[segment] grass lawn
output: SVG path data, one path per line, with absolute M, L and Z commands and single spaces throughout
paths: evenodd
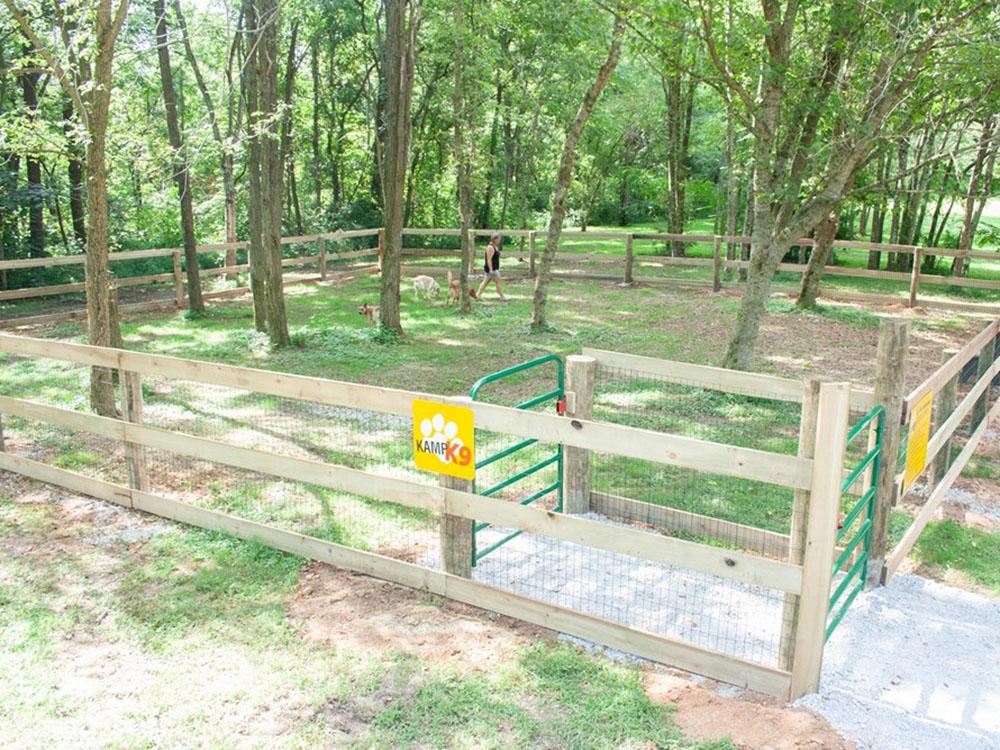
M 0 689 L 1 744 L 17 744 L 17 724 L 39 726 L 39 747 L 67 737 L 103 738 L 110 726 L 113 747 L 151 747 L 163 725 L 175 731 L 170 747 L 197 732 L 211 748 L 245 730 L 248 746 L 311 747 L 325 743 L 363 747 L 647 747 L 693 747 L 671 723 L 663 707 L 646 698 L 637 672 L 536 637 L 511 646 L 497 668 L 466 669 L 389 647 L 375 652 L 312 642 L 292 611 L 310 572 L 302 560 L 219 535 L 167 526 L 147 537 L 86 541 L 105 525 L 91 510 L 81 523 L 67 523 L 65 500 L 32 503 L 0 483 L 0 545 L 14 553 L 0 555 L 0 633 L 4 671 L 25 677 Z M 345 285 L 290 287 L 287 300 L 294 346 L 277 352 L 254 330 L 247 298 L 213 304 L 201 317 L 172 312 L 131 315 L 122 324 L 126 346 L 136 350 L 432 392 L 461 394 L 486 373 L 547 353 L 576 353 L 584 345 L 714 365 L 722 355 L 739 299 L 731 296 L 595 283 L 554 283 L 550 294 L 551 329 L 530 333 L 530 287 L 524 282 L 508 285 L 512 303 L 481 302 L 467 318 L 438 302 L 417 301 L 404 289 L 402 340 L 381 341 L 355 308 L 378 297 L 378 279 L 368 277 Z M 302 403 L 149 378 L 143 385 L 149 423 L 364 468 L 410 471 L 399 424 L 389 421 L 357 433 L 352 415 L 311 412 Z M 363 548 L 384 551 L 404 533 L 411 546 L 435 535 L 432 518 L 395 505 L 245 473 L 215 471 L 209 463 L 153 458 L 171 493 L 212 507 Z M 786 453 L 795 452 L 797 407 L 679 387 L 671 389 L 609 372 L 599 384 L 598 410 L 607 420 Z M 878 316 L 853 307 L 833 306 L 806 313 L 775 299 L 763 324 L 756 369 L 794 378 L 807 373 L 871 384 Z M 786 530 L 790 493 L 690 472 L 655 472 L 643 461 L 598 462 L 599 488 L 774 530 Z M 0 362 L 2 393 L 85 410 L 88 369 L 67 364 L 9 358 Z M 7 420 L 8 438 L 74 471 L 104 476 L 123 472 L 120 448 L 17 420 Z M 914 319 L 912 384 L 937 366 L 942 348 L 959 345 L 981 328 L 981 323 L 946 314 Z M 917 552 L 931 565 L 961 569 L 983 586 L 996 586 L 988 574 L 996 552 L 982 560 L 979 551 L 992 547 L 961 532 Z M 115 694 L 107 674 L 64 685 L 50 675 L 80 672 L 80 664 L 107 664 L 129 677 Z M 519 398 L 551 388 L 552 375 L 516 378 L 499 400 Z M 65 323 L 33 334 L 83 342 L 83 326 Z M 396 619 L 439 612 L 442 602 L 410 600 Z M 365 438 L 346 451 L 335 447 L 344 435 Z M 517 471 L 537 456 L 521 455 Z
M 458 659 L 453 664 L 394 650 L 391 644 L 362 651 L 304 639 L 303 624 L 288 611 L 306 562 L 262 546 L 203 531 L 158 524 L 134 514 L 52 496 L 38 502 L 14 501 L 9 483 L 0 489 L 0 670 L 16 677 L 0 683 L 0 745 L 6 747 L 205 748 L 427 747 L 730 748 L 729 742 L 698 743 L 686 740 L 670 719 L 670 708 L 648 699 L 637 671 L 547 639 L 526 640 L 502 655 L 499 668 L 481 671 Z M 404 597 L 395 605 L 415 623 L 444 606 L 441 601 L 419 600 L 394 588 L 381 597 Z M 126 530 L 156 532 L 142 545 L 125 535 L 96 539 L 102 529 Z M 457 628 L 472 615 L 451 621 Z

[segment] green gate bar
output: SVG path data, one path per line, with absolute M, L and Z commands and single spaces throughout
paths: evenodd
M 486 385 L 552 362 L 556 365 L 557 388 L 517 404 L 514 408 L 526 410 L 550 401 L 559 402 L 564 396 L 564 364 L 560 355 L 548 354 L 484 376 L 477 381 L 470 390 L 471 400 L 478 400 L 481 389 Z M 558 477 L 555 482 L 520 501 L 520 505 L 528 505 L 553 492 L 557 492 L 555 512 L 561 512 L 563 507 L 563 449 L 560 443 L 553 455 L 484 490 L 478 491 L 475 479 L 472 491 L 484 496 L 490 496 L 556 463 Z M 481 522 L 475 524 L 472 542 L 472 567 L 485 556 L 520 535 L 522 531 L 513 532 L 480 551 L 477 546 L 476 534 L 489 527 L 489 523 Z M 486 458 L 476 461 L 477 470 L 513 455 L 538 443 L 538 439 L 527 439 L 518 442 Z
M 830 599 L 828 610 L 833 617 L 826 630 L 826 639 L 832 635 L 857 596 L 864 587 L 867 573 L 874 509 L 879 473 L 878 459 L 882 451 L 884 420 L 885 412 L 883 406 L 877 406 L 849 430 L 847 440 L 848 444 L 875 421 L 875 441 L 873 447 L 850 472 L 842 482 L 841 493 L 846 493 L 869 466 L 872 472 L 870 486 L 846 515 L 837 531 L 836 538 L 839 544 L 856 520 L 864 513 L 865 517 L 858 530 L 851 538 L 833 564 L 832 576 L 835 580 L 839 572 L 861 544 L 862 552 L 835 589 Z M 844 602 L 837 608 L 838 603 L 854 580 L 858 580 Z

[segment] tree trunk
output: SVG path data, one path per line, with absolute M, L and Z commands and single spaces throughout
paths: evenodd
M 459 279 L 461 294 L 461 314 L 471 313 L 471 300 L 468 287 L 468 271 L 472 258 L 473 249 L 470 232 L 474 209 L 471 190 L 471 169 L 470 158 L 465 145 L 464 131 L 466 124 L 465 102 L 462 79 L 463 69 L 463 51 L 462 40 L 464 28 L 464 15 L 463 0 L 456 0 L 454 13 L 455 39 L 454 87 L 453 96 L 454 124 L 454 142 L 457 186 L 459 199 L 460 223 L 461 267 L 459 273 Z
M 80 154 L 80 145 L 74 129 L 75 116 L 72 101 L 67 95 L 63 103 L 64 132 L 67 140 L 68 163 L 69 203 L 75 243 L 81 248 L 85 248 L 87 239 L 86 231 L 85 212 L 84 166 Z
M 314 213 L 319 216 L 322 203 L 321 197 L 322 179 L 322 164 L 320 156 L 320 125 L 320 85 L 319 62 L 319 50 L 318 39 L 314 39 L 310 45 L 312 88 L 313 97 L 312 128 L 311 141 L 313 162 L 312 167 Z
M 970 176 L 968 188 L 966 192 L 962 229 L 959 242 L 959 253 L 964 254 L 970 252 L 973 244 L 976 230 L 977 218 L 975 209 L 988 152 L 990 145 L 995 118 L 991 117 L 983 122 L 981 134 Z M 960 255 L 954 258 L 952 265 L 952 273 L 956 276 L 964 276 L 968 270 L 968 259 Z
M 833 243 L 836 237 L 839 220 L 837 211 L 833 211 L 817 226 L 814 246 L 807 269 L 802 278 L 800 292 L 796 303 L 799 308 L 815 308 L 817 301 L 821 280 L 831 252 Z
M 108 100 L 110 96 L 110 81 L 107 80 L 108 94 L 94 92 L 90 115 L 90 138 L 86 152 L 87 176 L 87 214 L 88 238 L 85 265 L 88 320 L 88 341 L 93 346 L 111 347 L 120 337 L 115 302 L 116 294 L 109 267 L 109 213 L 105 156 Z M 117 415 L 115 391 L 111 369 L 94 367 L 91 378 L 91 407 L 101 416 L 113 417 Z
M 189 167 L 178 117 L 177 104 L 169 53 L 169 43 L 164 0 L 154 0 L 157 48 L 169 143 L 172 151 L 172 167 L 179 198 L 189 304 L 189 309 L 199 313 L 204 311 L 197 249 Z
M 383 59 L 384 76 L 386 83 L 386 109 L 385 148 L 382 177 L 385 233 L 382 258 L 382 280 L 380 300 L 382 329 L 402 335 L 400 304 L 401 260 L 404 198 L 411 132 L 411 109 L 416 48 L 416 36 L 420 21 L 418 7 L 407 0 L 383 0 L 385 31 Z
M 685 227 L 685 189 L 687 173 L 687 149 L 689 138 L 693 98 L 690 83 L 686 89 L 683 78 L 679 74 L 662 78 L 662 85 L 665 93 L 667 116 L 666 124 L 668 152 L 667 160 L 668 178 L 668 208 L 667 215 L 668 233 L 683 234 Z M 685 243 L 673 239 L 669 244 L 671 257 L 681 257 L 685 256 Z
M 243 84 L 248 116 L 248 128 L 250 135 L 248 140 L 249 232 L 248 259 L 250 267 L 250 282 L 254 314 L 255 329 L 259 332 L 266 333 L 268 329 L 266 297 L 267 297 L 265 271 L 267 260 L 263 243 L 264 229 L 265 199 L 262 186 L 261 166 L 263 143 L 258 127 L 261 114 L 259 89 L 258 48 L 257 30 L 259 26 L 258 11 L 254 0 L 245 0 L 245 9 L 249 37 L 246 43 L 247 57 L 243 66 Z
M 753 352 L 759 333 L 760 323 L 765 312 L 773 278 L 782 259 L 791 247 L 790 243 L 759 243 L 755 238 L 751 253 L 748 277 L 743 289 L 742 303 L 737 314 L 736 326 L 722 366 L 734 369 L 749 370 L 751 365 Z M 759 221 L 755 218 L 755 225 Z
M 272 346 L 285 347 L 290 343 L 284 299 L 282 262 L 282 203 L 284 162 L 283 157 L 284 149 L 278 124 L 281 102 L 279 87 L 279 6 L 277 0 L 257 0 L 258 9 L 259 49 L 257 57 L 261 115 L 266 119 L 268 132 L 263 136 L 260 155 L 261 193 L 264 203 L 262 210 L 262 245 L 264 258 L 265 306 L 268 333 Z M 296 35 L 293 27 L 292 45 Z
M 546 326 L 546 303 L 552 268 L 566 211 L 566 200 L 572 178 L 576 155 L 576 149 L 586 123 L 599 97 L 609 81 L 617 65 L 620 56 L 622 35 L 624 30 L 624 18 L 616 15 L 608 57 L 599 70 L 595 80 L 588 90 L 566 136 L 556 182 L 553 193 L 552 206 L 544 250 L 538 270 L 533 297 L 533 313 L 531 327 L 533 331 L 542 331 Z
M 186 57 L 194 75 L 196 83 L 208 113 L 214 139 L 221 150 L 221 168 L 223 176 L 224 200 L 224 212 L 226 243 L 233 243 L 237 242 L 236 223 L 236 202 L 233 154 L 222 134 L 214 101 L 203 77 L 198 62 L 191 45 L 186 23 L 179 0 L 173 0 L 172 6 L 182 39 Z M 228 249 L 226 253 L 226 265 L 231 266 L 236 264 L 236 249 Z M 227 68 L 227 80 L 231 79 L 231 72 Z M 227 278 L 236 279 L 235 274 L 231 274 Z
M 45 190 L 42 184 L 42 165 L 38 158 L 32 154 L 28 154 L 25 159 L 26 169 L 29 212 L 29 225 L 28 248 L 30 257 L 36 258 L 45 256 L 45 227 L 44 222 Z M 28 112 L 28 121 L 33 124 L 36 120 L 38 105 L 38 85 L 41 75 L 37 68 L 31 67 L 22 71 L 19 76 L 22 89 L 24 104 Z M 25 49 L 25 54 L 30 55 L 32 48 L 29 42 Z

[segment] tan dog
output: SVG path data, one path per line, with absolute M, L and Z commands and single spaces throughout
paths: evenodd
M 380 305 L 371 305 L 366 303 L 358 307 L 358 313 L 366 317 L 370 325 L 378 325 L 380 322 Z
M 460 304 L 461 300 L 461 288 L 459 279 L 455 278 L 450 270 L 447 272 L 448 286 L 447 306 L 453 303 Z M 472 299 L 477 299 L 476 291 L 470 286 L 469 294 Z
M 416 299 L 422 294 L 426 300 L 430 300 L 432 297 L 437 298 L 440 293 L 440 287 L 437 281 L 431 277 L 426 275 L 419 275 L 413 278 L 413 290 Z

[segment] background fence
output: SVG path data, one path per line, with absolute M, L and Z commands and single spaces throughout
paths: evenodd
M 802 428 L 816 446 L 816 458 L 789 450 L 779 452 L 673 434 L 670 425 L 638 428 L 615 423 L 587 415 L 586 369 L 597 370 L 593 357 L 569 358 L 565 415 L 500 405 L 130 352 L 0 335 L 3 369 L 0 409 L 6 431 L 6 452 L 0 452 L 0 468 L 181 521 L 215 529 L 484 607 L 696 672 L 786 697 L 816 688 L 825 632 L 850 399 L 870 399 L 870 394 L 850 395 L 847 385 L 826 384 L 809 409 L 814 421 Z M 479 429 L 507 439 L 565 446 L 566 514 L 520 504 L 518 496 L 485 497 L 413 469 L 410 414 L 414 397 L 471 406 Z M 768 485 L 778 516 L 790 515 L 788 534 L 703 513 L 697 517 L 717 524 L 698 535 L 581 505 L 582 499 L 597 500 L 602 488 L 623 491 L 613 483 L 584 490 L 579 482 L 593 477 L 592 466 L 622 467 L 633 461 L 722 479 L 716 490 L 719 506 L 735 512 L 742 494 L 737 483 Z M 122 420 L 87 414 L 87 377 L 92 366 L 113 371 L 121 388 Z M 478 521 L 522 533 L 468 569 L 472 525 Z M 739 390 L 754 390 L 763 376 L 728 374 Z M 517 399 L 534 385 L 514 382 L 507 397 Z M 786 401 L 794 401 L 794 381 L 782 381 Z M 791 428 L 792 418 L 779 408 L 775 423 Z M 753 545 L 753 535 L 775 540 L 773 548 Z M 746 538 L 732 537 L 733 530 L 746 527 Z
M 997 312 L 989 298 L 964 300 L 939 295 L 959 291 L 966 295 L 987 295 L 1000 290 L 1000 258 L 997 254 L 840 240 L 832 244 L 844 263 L 825 267 L 822 295 L 832 299 L 878 303 L 902 302 L 958 310 Z M 720 288 L 738 283 L 749 262 L 740 255 L 750 239 L 742 236 L 567 231 L 562 233 L 553 278 Z M 349 279 L 361 273 L 376 273 L 383 231 L 378 228 L 282 238 L 286 284 Z M 124 304 L 124 311 L 166 306 L 185 306 L 186 269 L 182 247 L 112 253 L 109 258 L 117 286 L 122 289 L 173 288 L 173 296 L 168 293 L 151 302 Z M 84 255 L 0 261 L 0 302 L 84 293 L 79 272 Z M 460 230 L 439 228 L 403 229 L 407 271 L 443 275 L 461 253 L 455 245 Z M 206 290 L 205 299 L 242 295 L 250 290 L 239 277 L 247 272 L 246 242 L 198 246 L 197 251 L 203 259 L 202 283 L 223 276 L 223 288 Z M 504 271 L 529 278 L 534 276 L 545 233 L 530 230 L 502 230 L 509 241 L 504 249 Z M 947 276 L 927 270 L 926 258 L 959 256 L 993 263 L 981 278 Z M 814 241 L 806 237 L 795 246 L 798 262 L 780 263 L 775 291 L 796 292 L 796 288 L 783 286 L 804 272 Z M 874 255 L 887 265 L 891 256 L 913 256 L 912 269 L 909 273 L 864 267 Z M 50 274 L 63 269 L 76 273 L 68 283 L 51 284 L 36 273 Z M 847 278 L 869 287 L 866 291 L 834 287 L 832 280 Z M 675 258 L 664 253 L 665 246 L 679 244 L 689 249 L 689 255 Z M 499 230 L 473 229 L 473 239 L 489 236 Z M 479 270 L 481 258 L 477 251 L 471 267 L 473 274 Z M 44 322 L 44 316 L 19 321 L 23 323 Z M 888 290 L 899 296 L 869 293 Z
M 381 235 L 381 229 L 364 229 L 282 238 L 285 285 L 323 281 L 349 280 L 359 274 L 378 272 L 379 246 L 375 242 Z M 121 305 L 123 311 L 170 307 L 184 308 L 187 304 L 186 264 L 183 247 L 109 253 L 109 263 L 117 289 L 152 291 L 155 299 Z M 15 260 L 0 261 L 0 274 L 5 282 L 0 290 L 0 304 L 10 301 L 69 295 L 83 295 L 82 267 L 85 262 L 84 254 Z M 205 300 L 239 296 L 250 292 L 246 279 L 249 269 L 246 253 L 248 242 L 198 245 L 200 264 L 199 271 Z M 72 312 L 19 318 L 19 324 L 38 323 L 72 317 Z M 43 271 L 51 280 L 51 273 L 64 271 L 75 279 L 66 283 L 36 283 Z

